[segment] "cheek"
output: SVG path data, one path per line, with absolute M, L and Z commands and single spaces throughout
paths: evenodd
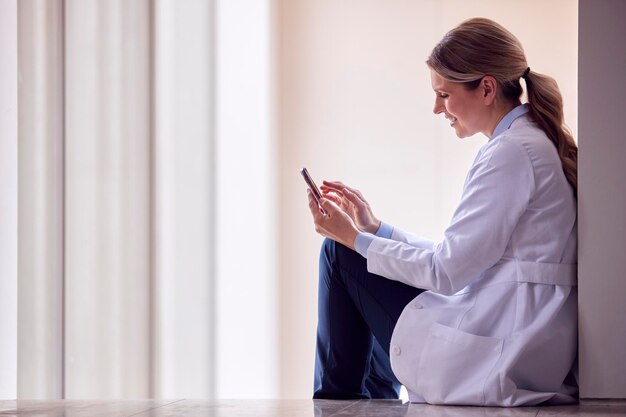
M 444 100 L 441 100 L 441 107 L 446 113 L 450 114 L 453 112 L 454 106 L 454 101 L 451 101 L 449 97 L 448 99 Z
M 448 112 L 452 114 L 457 117 L 461 114 L 462 114 L 461 107 L 458 102 L 458 101 L 451 99 L 453 100 L 448 100 L 447 107 Z
M 452 100 L 447 103 L 447 111 L 455 117 L 463 122 L 464 124 L 468 122 L 467 117 L 467 107 L 463 101 L 456 100 Z

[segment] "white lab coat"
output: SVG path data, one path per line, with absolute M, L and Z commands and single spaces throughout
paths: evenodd
M 555 147 L 526 114 L 516 119 L 508 130 L 487 142 L 480 150 L 467 176 L 461 201 L 441 242 L 437 244 L 395 228 L 390 239 L 376 237 L 367 250 L 368 271 L 427 290 L 406 306 L 395 327 L 390 348 L 392 370 L 408 390 L 411 401 L 438 404 L 457 404 L 499 406 L 533 405 L 545 401 L 564 403 L 576 401 L 577 386 L 564 383 L 574 364 L 577 351 L 577 223 L 576 199 L 564 175 Z

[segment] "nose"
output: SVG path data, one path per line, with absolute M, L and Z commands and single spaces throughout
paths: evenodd
M 433 111 L 434 114 L 438 114 L 444 112 L 444 108 L 442 100 L 438 97 L 437 97 L 434 104 Z

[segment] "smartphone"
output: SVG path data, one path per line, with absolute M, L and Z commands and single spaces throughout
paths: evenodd
M 321 208 L 320 201 L 322 197 L 320 192 L 317 186 L 311 177 L 306 168 L 301 168 L 300 172 L 309 188 L 311 191 L 315 200 L 322 211 L 325 214 L 325 210 Z

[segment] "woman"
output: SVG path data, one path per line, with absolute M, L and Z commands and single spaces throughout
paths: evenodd
M 435 93 L 434 114 L 444 114 L 460 139 L 481 132 L 490 139 L 480 150 L 466 178 L 461 201 L 441 242 L 435 243 L 379 221 L 360 192 L 339 182 L 323 182 L 322 214 L 309 190 L 309 204 L 317 231 L 326 237 L 320 257 L 319 314 L 314 398 L 397 398 L 400 383 L 406 386 L 411 401 L 444 404 L 508 406 L 576 402 L 577 387 L 571 376 L 577 353 L 577 215 L 576 210 L 577 146 L 563 124 L 562 100 L 555 80 L 530 70 L 520 42 L 503 27 L 485 18 L 470 19 L 446 34 L 427 60 Z M 521 104 L 522 77 L 526 84 L 528 104 Z

